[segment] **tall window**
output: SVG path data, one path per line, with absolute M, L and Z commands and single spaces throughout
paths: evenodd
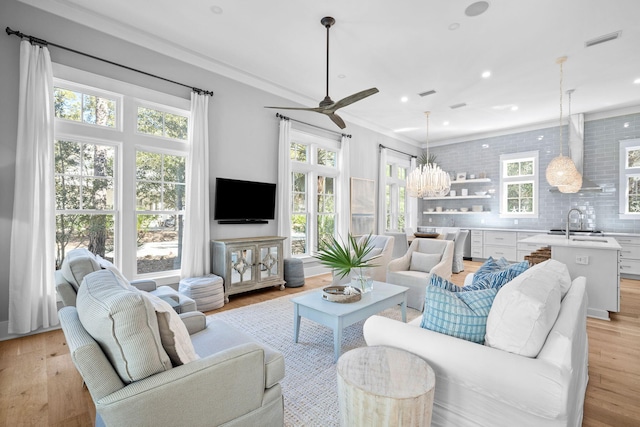
M 389 156 L 386 169 L 387 170 L 385 195 L 386 199 L 386 215 L 385 224 L 386 230 L 391 230 L 404 231 L 406 225 L 406 218 L 408 207 L 408 200 L 406 190 L 406 180 L 410 164 L 409 160 L 405 159 L 399 159 Z
M 517 153 L 501 155 L 500 194 L 500 216 L 503 218 L 534 218 L 538 216 L 538 151 L 530 151 L 532 152 Z
M 292 255 L 310 255 L 319 249 L 328 236 L 336 235 L 337 220 L 338 180 L 339 172 L 338 168 L 339 144 L 335 141 L 299 132 L 292 131 L 292 141 L 290 145 L 290 154 L 292 175 L 291 184 L 292 199 L 291 216 Z
M 620 141 L 620 199 L 619 203 L 620 215 L 621 219 L 636 219 L 640 218 L 640 139 L 632 139 Z
M 188 138 L 189 100 L 172 97 L 61 66 L 54 82 L 55 120 L 55 168 L 57 265 L 61 264 L 67 252 L 73 248 L 83 247 L 115 263 L 129 279 L 148 276 L 167 277 L 175 276 L 180 267 L 183 220 L 185 209 L 185 171 Z M 147 92 L 151 101 L 143 101 L 138 97 Z

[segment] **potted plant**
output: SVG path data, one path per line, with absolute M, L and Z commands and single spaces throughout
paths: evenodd
M 366 276 L 366 268 L 378 266 L 371 262 L 380 255 L 368 257 L 373 248 L 371 244 L 372 236 L 368 235 L 359 242 L 354 236 L 349 233 L 346 244 L 342 239 L 338 240 L 336 237 L 332 236 L 325 240 L 323 246 L 315 256 L 321 264 L 331 268 L 336 278 L 341 279 L 347 276 L 351 275 L 351 284 L 365 292 L 371 290 L 372 279 Z

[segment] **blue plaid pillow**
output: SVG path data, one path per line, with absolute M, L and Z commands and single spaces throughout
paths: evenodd
M 524 261 L 509 265 L 507 268 L 493 272 L 482 274 L 480 275 L 474 274 L 472 284 L 465 288 L 474 289 L 493 288 L 499 290 L 504 285 L 523 272 L 528 269 L 529 265 L 528 261 Z
M 453 292 L 438 286 L 427 286 L 424 310 L 421 323 L 421 327 L 444 334 L 482 344 L 485 338 L 487 317 L 494 299 L 497 293 L 497 289 L 487 289 Z M 450 282 L 445 281 L 440 283 L 447 287 Z

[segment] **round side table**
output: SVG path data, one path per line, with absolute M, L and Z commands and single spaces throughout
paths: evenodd
M 338 361 L 337 368 L 341 426 L 429 426 L 431 422 L 435 381 L 435 374 L 426 361 L 411 353 L 390 347 L 374 346 L 354 349 L 342 355 Z

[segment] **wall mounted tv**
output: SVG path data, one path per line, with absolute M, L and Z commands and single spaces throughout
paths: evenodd
M 275 218 L 276 184 L 263 182 L 247 181 L 224 178 L 216 178 L 215 210 L 214 219 L 221 224 L 263 224 Z

